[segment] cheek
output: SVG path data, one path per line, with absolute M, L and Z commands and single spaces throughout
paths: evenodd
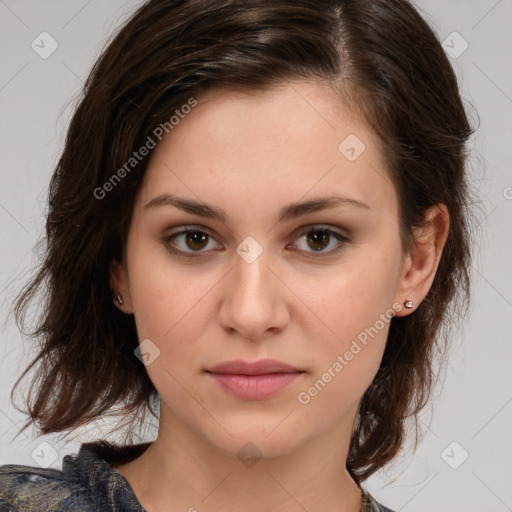
M 391 313 L 396 283 L 396 269 L 383 258 L 376 258 L 371 253 L 365 258 L 364 254 L 358 255 L 357 261 L 350 261 L 318 279 L 300 279 L 301 284 L 298 288 L 297 295 L 305 297 L 304 301 L 318 318 L 317 322 L 322 328 L 323 338 L 327 332 L 335 345 L 338 340 L 348 340 L 355 337 L 366 328 L 373 326 L 382 314 Z
M 210 305 L 207 299 L 207 292 L 216 282 L 206 276 L 200 280 L 191 279 L 192 266 L 186 268 L 173 264 L 167 256 L 159 251 L 148 253 L 133 251 L 130 270 L 130 289 L 139 341 L 150 340 L 149 346 L 158 356 L 147 368 L 148 374 L 159 388 L 164 382 L 166 387 L 174 388 L 174 377 L 181 382 L 186 374 L 197 367 L 199 361 L 203 360 L 204 356 L 197 341 L 202 338 L 207 323 L 213 312 L 208 309 Z
M 206 277 L 196 282 L 190 276 L 192 266 L 185 271 L 177 265 L 173 265 L 166 257 L 152 258 L 146 257 L 134 258 L 130 281 L 135 320 L 140 343 L 150 339 L 149 347 L 158 355 L 145 367 L 149 377 L 164 400 L 172 398 L 173 402 L 186 404 L 190 397 L 185 388 L 190 392 L 194 391 L 190 381 L 190 376 L 199 370 L 199 362 L 204 360 L 204 347 L 196 341 L 203 337 L 208 322 L 213 314 L 206 296 L 207 292 L 216 282 Z
M 334 421 L 349 410 L 355 410 L 362 396 L 373 380 L 380 366 L 386 343 L 393 312 L 375 289 L 375 295 L 367 300 L 358 293 L 351 295 L 352 289 L 347 286 L 338 286 L 327 307 L 322 310 L 325 321 L 332 332 L 326 333 L 324 328 L 322 335 L 312 335 L 318 343 L 311 347 L 315 364 L 311 377 L 300 390 L 298 401 L 301 405 L 313 404 L 312 410 L 330 417 Z
M 331 272 L 328 279 L 322 280 L 323 286 L 317 281 L 301 289 L 299 293 L 308 298 L 306 302 L 310 308 L 309 314 L 304 315 L 302 329 L 308 331 L 308 338 L 320 341 L 313 346 L 316 361 L 314 378 L 309 382 L 312 384 L 320 379 L 312 394 L 322 392 L 325 400 L 334 399 L 344 403 L 359 399 L 371 382 L 379 368 L 386 343 L 393 312 L 392 308 L 396 273 L 390 259 L 386 258 L 384 253 L 378 259 L 369 251 L 366 258 L 362 254 L 356 263 L 340 266 L 340 272 Z M 329 388 L 331 392 L 323 392 L 324 387 Z
M 130 290 L 135 316 L 140 335 L 151 336 L 162 339 L 175 330 L 179 323 L 189 321 L 189 315 L 200 302 L 205 293 L 205 289 L 208 285 L 208 276 L 201 280 L 191 279 L 194 267 L 176 263 L 161 245 L 149 240 L 145 244 L 142 237 L 133 246 L 129 262 Z

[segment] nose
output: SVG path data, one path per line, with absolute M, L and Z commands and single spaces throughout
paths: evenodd
M 242 337 L 254 340 L 261 339 L 282 332 L 289 321 L 289 315 L 287 298 L 292 295 L 283 282 L 279 275 L 279 267 L 264 250 L 256 260 L 249 263 L 237 254 L 234 261 L 234 266 L 224 281 L 223 296 L 219 320 L 223 328 L 231 334 L 236 332 Z

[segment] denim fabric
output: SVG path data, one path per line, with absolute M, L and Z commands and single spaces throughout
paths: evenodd
M 112 512 L 145 512 L 144 508 L 140 505 L 127 480 L 109 464 L 119 464 L 133 460 L 143 453 L 150 443 L 122 446 L 114 445 L 103 440 L 96 443 L 82 443 L 78 454 L 64 456 L 61 470 L 13 464 L 0 466 L 0 512 Z M 368 494 L 364 493 L 364 512 L 394 512 L 379 504 Z

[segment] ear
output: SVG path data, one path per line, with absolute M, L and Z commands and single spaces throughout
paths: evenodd
M 114 304 L 122 311 L 127 314 L 133 314 L 133 308 L 129 286 L 129 282 L 127 272 L 124 264 L 116 260 L 110 262 L 109 276 L 110 286 L 112 291 Z M 119 298 L 121 298 L 122 304 L 120 303 Z
M 401 274 L 396 289 L 395 300 L 398 304 L 402 304 L 407 300 L 412 300 L 413 308 L 407 309 L 403 308 L 396 312 L 396 316 L 405 316 L 414 311 L 425 297 L 430 289 L 436 273 L 449 230 L 449 214 L 446 205 L 439 203 L 427 209 L 425 213 L 425 224 L 414 231 L 415 241 L 410 253 L 404 259 Z

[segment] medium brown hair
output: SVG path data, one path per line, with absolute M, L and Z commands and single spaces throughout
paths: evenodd
M 99 200 L 93 192 L 103 186 L 178 108 L 210 89 L 231 88 L 260 91 L 289 80 L 319 80 L 331 85 L 342 100 L 358 110 L 383 144 L 388 172 L 399 196 L 400 231 L 404 252 L 412 248 L 414 228 L 422 225 L 425 209 L 437 203 L 446 204 L 450 218 L 448 238 L 430 291 L 413 314 L 392 319 L 381 367 L 361 400 L 347 461 L 350 472 L 362 481 L 396 456 L 404 441 L 406 418 L 417 418 L 432 389 L 435 348 L 446 346 L 450 316 L 469 304 L 470 280 L 469 186 L 465 170 L 466 142 L 474 131 L 469 124 L 452 67 L 432 29 L 408 1 L 400 0 L 150 0 L 140 7 L 109 43 L 93 67 L 71 121 L 62 155 L 51 180 L 46 228 L 47 250 L 37 275 L 20 293 L 15 308 L 17 323 L 23 327 L 28 306 L 39 294 L 45 309 L 31 334 L 40 344 L 38 354 L 17 381 L 12 393 L 31 368 L 37 367 L 26 401 L 29 417 L 23 429 L 35 422 L 42 434 L 70 431 L 103 415 L 116 404 L 123 404 L 123 417 L 142 421 L 148 408 L 156 418 L 151 402 L 157 393 L 142 363 L 133 355 L 138 343 L 134 318 L 116 309 L 108 280 L 111 261 L 122 260 L 133 207 L 149 158 L 142 160 Z

